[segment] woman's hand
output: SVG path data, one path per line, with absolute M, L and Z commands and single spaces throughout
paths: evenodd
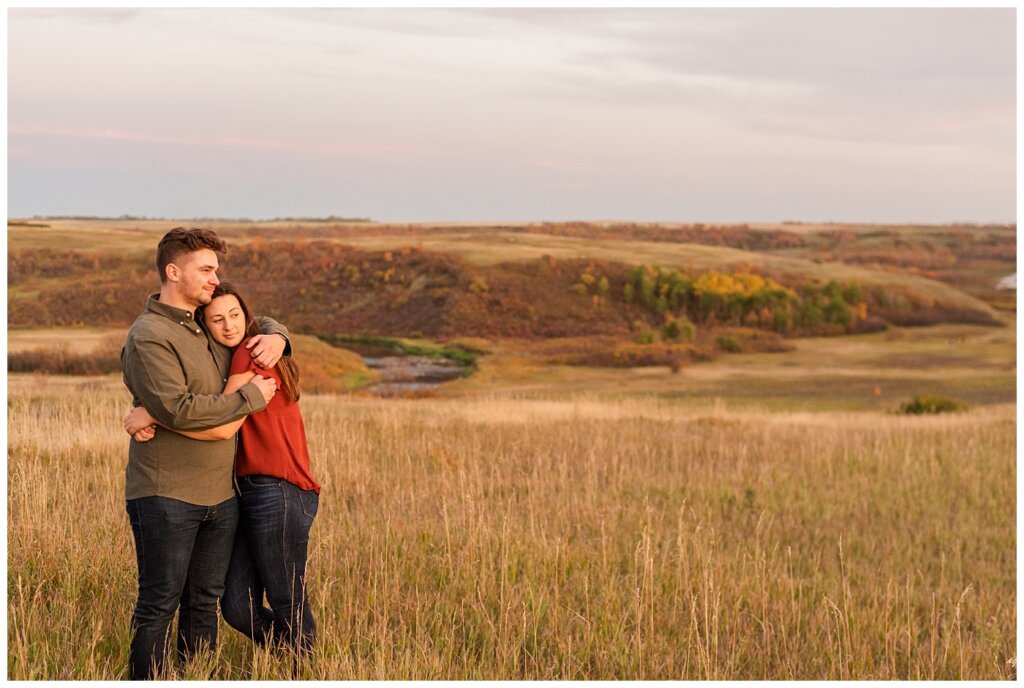
M 145 429 L 150 428 L 155 432 L 156 420 L 142 405 L 134 408 L 123 418 L 123 425 L 125 430 L 128 434 L 133 436 Z M 151 436 L 144 439 L 137 439 L 137 441 L 147 441 L 153 437 Z
M 150 426 L 143 429 L 132 435 L 136 442 L 145 442 L 154 438 L 156 433 L 156 426 Z

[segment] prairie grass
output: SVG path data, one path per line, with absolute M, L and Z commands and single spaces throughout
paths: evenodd
M 22 329 L 8 329 L 7 337 L 8 353 L 19 353 L 59 345 L 67 345 L 72 352 L 80 354 L 91 353 L 113 337 L 119 339 L 118 352 L 125 337 L 128 328 L 24 328 Z
M 310 584 L 320 636 L 312 659 L 301 662 L 255 649 L 223 623 L 217 655 L 200 657 L 180 672 L 184 678 L 305 679 L 1008 679 L 1015 659 L 1015 405 L 987 406 L 946 417 L 903 417 L 871 411 L 851 413 L 772 412 L 680 407 L 666 400 L 597 398 L 380 400 L 310 395 L 302 401 L 317 478 L 323 483 L 320 511 L 311 534 Z M 118 381 L 14 376 L 9 383 L 8 670 L 10 679 L 123 679 L 135 591 L 134 551 L 122 497 L 127 441 L 117 422 L 127 401 Z

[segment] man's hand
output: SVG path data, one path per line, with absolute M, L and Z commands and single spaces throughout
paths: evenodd
M 136 442 L 145 442 L 154 438 L 156 433 L 156 426 L 150 426 L 137 432 L 132 436 Z
M 252 337 L 246 346 L 252 358 L 257 365 L 265 369 L 270 369 L 279 361 L 287 345 L 287 341 L 281 334 L 273 334 L 269 335 L 261 334 Z
M 275 395 L 277 387 L 275 379 L 269 378 L 265 378 L 259 375 L 257 375 L 250 381 L 258 387 L 263 395 L 266 402 L 269 403 Z

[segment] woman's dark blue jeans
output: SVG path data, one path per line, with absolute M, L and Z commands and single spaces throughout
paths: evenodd
M 316 631 L 305 582 L 309 531 L 318 510 L 318 496 L 315 491 L 302 489 L 284 480 L 264 475 L 252 475 L 238 477 L 240 517 L 221 605 L 223 615 L 230 625 L 260 645 L 270 642 L 304 652 L 312 648 Z M 269 607 L 264 605 L 264 594 Z
M 151 678 L 163 670 L 170 639 L 170 627 L 175 611 L 179 610 L 177 645 L 179 658 L 184 660 L 202 647 L 213 650 L 217 641 L 217 600 L 222 595 L 239 513 L 236 496 L 214 506 L 195 505 L 162 496 L 149 496 L 125 501 L 135 541 L 138 569 L 138 598 L 131 622 L 133 633 L 130 650 L 130 677 L 137 680 Z

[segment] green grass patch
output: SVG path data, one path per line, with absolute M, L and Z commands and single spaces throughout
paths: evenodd
M 967 409 L 966 405 L 949 398 L 935 395 L 918 395 L 911 401 L 901 405 L 900 412 L 904 414 L 913 415 L 934 414 L 963 411 Z
M 348 335 L 318 335 L 320 339 L 334 345 L 343 345 L 348 344 L 374 346 L 388 348 L 405 355 L 425 356 L 452 360 L 470 368 L 475 366 L 477 358 L 482 352 L 463 346 L 441 344 L 432 342 L 416 341 L 402 338 L 378 336 Z

